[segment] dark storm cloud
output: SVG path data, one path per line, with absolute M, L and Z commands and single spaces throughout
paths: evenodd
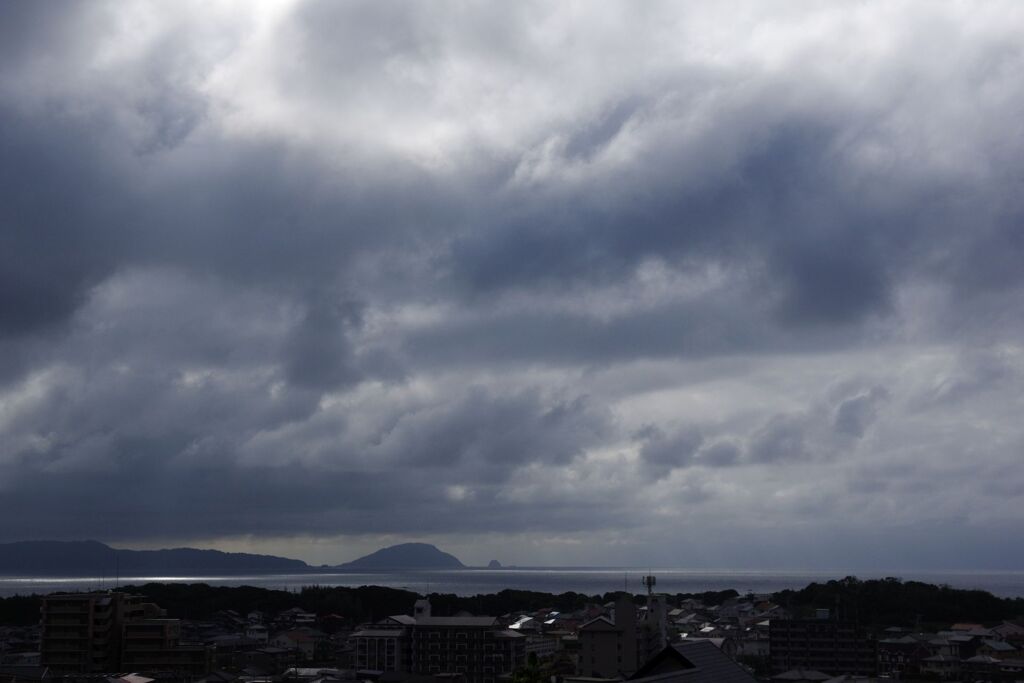
M 692 464 L 694 456 L 704 440 L 703 436 L 696 430 L 683 430 L 668 437 L 656 427 L 648 426 L 639 435 L 643 441 L 643 445 L 640 450 L 640 458 L 656 478 L 663 477 L 676 468 L 686 467 Z
M 445 418 L 428 422 L 430 432 L 405 422 L 419 419 L 415 413 L 402 417 L 379 444 L 355 442 L 342 423 L 334 426 L 330 451 L 306 460 L 307 452 L 272 451 L 251 462 L 239 462 L 246 447 L 233 442 L 235 429 L 218 436 L 221 425 L 241 417 L 250 407 L 244 402 L 225 415 L 222 398 L 183 395 L 150 425 L 118 424 L 112 415 L 73 438 L 49 444 L 47 449 L 18 455 L 19 465 L 5 477 L 2 499 L 5 536 L 29 537 L 39 533 L 69 537 L 88 534 L 90 528 L 130 539 L 181 534 L 243 534 L 257 527 L 264 533 L 362 533 L 438 532 L 457 528 L 474 531 L 538 528 L 554 521 L 563 528 L 594 528 L 603 522 L 592 510 L 607 503 L 582 499 L 570 510 L 554 502 L 538 501 L 512 515 L 493 503 L 502 494 L 497 486 L 516 468 L 534 462 L 566 462 L 601 431 L 580 403 L 543 406 L 535 396 L 492 400 L 480 391 L 473 391 L 445 409 Z M 63 495 L 62 502 L 28 521 L 15 513 L 27 504 L 54 495 Z M 449 486 L 458 481 L 481 500 L 453 498 Z M 361 471 L 356 452 L 371 452 L 372 462 Z M 413 450 L 417 439 L 423 455 L 432 459 L 424 462 Z M 437 466 L 453 468 L 444 477 L 438 476 Z M 495 436 L 485 441 L 479 434 L 490 429 Z M 79 416 L 67 415 L 67 422 L 80 423 Z M 205 417 L 207 405 L 220 413 Z M 109 496 L 111 489 L 123 491 L 125 496 Z M 112 412 L 118 408 L 109 398 L 105 403 Z M 60 407 L 51 405 L 50 414 L 60 414 Z M 466 425 L 474 425 L 475 432 L 467 435 Z M 151 384 L 139 389 L 159 390 Z
M 289 380 L 298 385 L 326 390 L 357 382 L 361 375 L 354 366 L 348 332 L 349 328 L 356 327 L 361 323 L 359 306 L 354 303 L 335 303 L 329 298 L 311 303 L 297 327 L 293 329 L 287 348 L 286 372 Z
M 98 289 L 77 323 L 71 326 L 76 345 L 65 350 L 60 369 L 37 379 L 41 392 L 5 413 L 5 459 L 0 462 L 0 510 L 11 523 L 3 532 L 9 537 L 99 535 L 115 533 L 124 539 L 197 534 L 245 534 L 257 527 L 265 533 L 395 533 L 536 528 L 552 520 L 571 527 L 589 528 L 602 522 L 585 511 L 600 503 L 582 500 L 570 511 L 540 500 L 510 517 L 492 504 L 503 495 L 501 487 L 517 470 L 536 464 L 565 466 L 607 435 L 610 416 L 581 397 L 559 397 L 532 389 L 513 394 L 455 384 L 428 398 L 403 397 L 400 385 L 393 402 L 354 404 L 339 412 L 321 405 L 324 387 L 353 382 L 349 374 L 320 376 L 342 366 L 308 365 L 309 377 L 296 376 L 294 338 L 323 323 L 340 328 L 360 322 L 358 306 L 350 304 L 315 312 L 240 286 L 150 270 L 122 274 Z M 29 521 L 17 514 L 31 499 L 62 496 L 63 504 Z M 328 358 L 359 371 L 351 352 L 337 349 Z M 130 491 L 132 516 L 124 517 L 125 498 L 107 495 L 112 490 Z M 333 334 L 312 335 L 320 343 L 343 343 Z
M 501 362 L 507 360 L 536 360 L 570 364 L 600 362 L 626 358 L 682 355 L 699 357 L 712 353 L 747 351 L 754 347 L 771 346 L 772 340 L 756 339 L 756 330 L 764 330 L 768 336 L 778 339 L 774 331 L 757 326 L 764 319 L 744 318 L 738 309 L 733 314 L 728 307 L 736 301 L 728 292 L 717 296 L 713 294 L 693 302 L 677 302 L 650 310 L 627 311 L 610 319 L 575 311 L 486 312 L 470 318 L 458 317 L 427 330 L 412 332 L 407 339 L 408 353 L 431 362 Z M 756 309 L 747 311 L 749 317 L 762 313 Z
M 696 466 L 715 468 L 726 468 L 741 464 L 743 453 L 742 446 L 733 439 L 729 438 L 715 440 L 707 439 L 695 428 L 684 428 L 670 435 L 653 426 L 647 426 L 636 435 L 642 442 L 639 452 L 639 459 L 646 469 L 649 476 L 658 479 L 668 476 L 675 470 Z M 706 498 L 712 495 L 702 490 L 701 497 Z
M 571 286 L 587 287 L 628 278 L 642 262 L 655 257 L 683 271 L 698 263 L 716 262 L 747 278 L 737 279 L 747 297 L 772 303 L 777 322 L 787 325 L 844 325 L 891 313 L 895 287 L 920 278 L 939 278 L 956 291 L 970 292 L 991 278 L 992 284 L 1013 285 L 1020 271 L 1009 266 L 1018 240 L 1004 231 L 1019 222 L 1019 209 L 1009 197 L 1022 170 L 1020 162 L 1004 156 L 990 161 L 1002 187 L 995 191 L 972 177 L 954 181 L 921 173 L 924 160 L 908 158 L 863 175 L 858 154 L 885 132 L 886 120 L 818 102 L 794 116 L 790 102 L 766 91 L 757 111 L 734 112 L 711 126 L 709 138 L 741 138 L 743 147 L 723 166 L 713 149 L 671 132 L 647 143 L 642 159 L 608 174 L 595 173 L 589 184 L 560 187 L 557 175 L 543 185 L 507 190 L 508 197 L 478 220 L 478 228 L 454 242 L 449 268 L 475 294 L 518 288 L 541 291 Z M 965 248 L 946 249 L 964 240 L 963 224 L 984 223 Z M 558 147 L 553 164 L 572 168 L 574 153 Z M 587 131 L 591 121 L 573 122 Z M 992 201 L 1000 207 L 992 217 Z M 941 273 L 932 269 L 942 261 Z
M 831 460 L 855 450 L 858 441 L 864 438 L 878 417 L 879 410 L 890 397 L 889 390 L 880 385 L 863 388 L 856 382 L 839 384 L 811 403 L 806 411 L 774 414 L 750 434 L 748 461 L 757 464 L 793 463 Z M 724 457 L 728 461 L 730 457 L 727 451 Z
M 88 289 L 110 273 L 118 261 L 126 235 L 119 201 L 96 201 L 97 197 L 115 198 L 120 194 L 119 173 L 109 167 L 103 148 L 88 141 L 104 130 L 97 124 L 61 125 L 60 116 L 31 119 L 13 114 L 8 107 L 0 107 L 0 155 L 3 159 L 0 175 L 4 189 L 4 200 L 0 208 L 0 334 L 8 337 L 63 323 L 84 300 Z
M 698 462 L 711 467 L 728 467 L 738 463 L 742 454 L 739 446 L 731 441 L 723 440 L 709 445 L 701 450 L 698 456 Z
M 395 424 L 381 442 L 381 449 L 399 465 L 458 468 L 473 476 L 478 470 L 498 472 L 503 479 L 508 472 L 535 462 L 558 466 L 566 465 L 586 448 L 604 439 L 609 429 L 609 416 L 589 406 L 584 397 L 549 403 L 532 391 L 496 397 L 482 387 L 470 387 L 465 396 L 454 403 L 427 409 L 404 417 Z M 451 472 L 452 478 L 458 480 L 457 472 Z
M 806 441 L 806 432 L 808 428 L 808 421 L 805 415 L 775 415 L 767 423 L 753 435 L 750 451 L 751 459 L 759 463 L 769 463 L 806 460 L 813 456 L 808 449 Z
M 705 514 L 715 531 L 763 518 L 781 526 L 813 516 L 824 530 L 882 488 L 908 497 L 876 506 L 910 524 L 932 525 L 926 494 L 948 470 L 910 467 L 925 453 L 940 464 L 970 452 L 980 483 L 941 505 L 954 520 L 972 492 L 1002 490 L 965 524 L 1005 524 L 1017 488 L 1004 474 L 1021 444 L 1015 418 L 1020 386 L 1022 162 L 1019 22 L 979 8 L 967 33 L 959 9 L 924 5 L 758 9 L 744 22 L 725 21 L 715 8 L 485 6 L 302 2 L 198 11 L 154 4 L 7 4 L 0 12 L 0 416 L 0 535 L 187 539 L 215 535 L 615 532 Z M 798 468 L 821 468 L 824 489 L 810 488 Z M 17 513 L 39 500 L 62 500 L 28 519 Z
M 877 416 L 878 404 L 888 397 L 888 392 L 882 387 L 873 387 L 869 392 L 843 400 L 835 410 L 834 427 L 836 432 L 858 438 L 862 437 L 870 423 L 875 420 Z

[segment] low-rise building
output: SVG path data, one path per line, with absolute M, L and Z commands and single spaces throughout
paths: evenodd
M 203 675 L 212 669 L 213 649 L 200 645 L 183 645 L 180 641 L 181 624 L 178 619 L 150 618 L 128 621 L 123 625 L 122 634 L 121 664 L 120 669 L 129 671 L 166 672 L 182 675 Z
M 468 683 L 494 683 L 499 677 L 510 674 L 526 662 L 526 636 L 501 624 L 496 617 L 461 616 L 443 617 L 433 616 L 428 602 L 421 600 L 416 603 L 414 616 L 395 615 L 353 633 L 350 640 L 354 647 L 355 667 L 360 670 L 403 673 L 425 676 L 457 678 Z
M 986 639 L 981 641 L 975 651 L 977 655 L 985 656 L 997 659 L 1016 659 L 1020 657 L 1021 653 L 1015 646 L 1010 643 L 999 640 Z
M 878 657 L 878 674 L 903 677 L 920 673 L 921 662 L 932 654 L 926 643 L 921 638 L 910 635 L 904 635 L 899 637 L 888 638 L 878 641 L 877 647 Z
M 769 630 L 770 654 L 773 673 L 778 673 L 796 669 L 808 669 L 822 671 L 833 676 L 844 674 L 873 674 L 876 669 L 877 650 L 874 638 L 862 627 L 855 623 L 827 618 L 817 619 L 771 619 Z

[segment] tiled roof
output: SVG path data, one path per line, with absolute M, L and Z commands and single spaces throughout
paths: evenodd
M 630 679 L 632 683 L 756 683 L 756 679 L 740 666 L 723 653 L 709 641 L 703 640 L 674 644 L 671 649 L 693 667 L 681 666 L 676 670 Z

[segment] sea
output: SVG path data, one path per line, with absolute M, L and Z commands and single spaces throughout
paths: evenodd
M 246 585 L 293 591 L 312 585 L 354 587 L 372 585 L 406 589 L 418 593 L 452 593 L 462 596 L 495 593 L 505 589 L 529 590 L 557 594 L 570 591 L 592 595 L 622 590 L 638 593 L 647 592 L 641 580 L 648 574 L 656 577 L 655 592 L 673 594 L 734 589 L 741 593 L 767 594 L 786 589 L 800 589 L 813 582 L 822 582 L 854 575 L 861 579 L 892 577 L 966 589 L 980 589 L 1001 597 L 1024 597 L 1024 571 L 970 571 L 952 572 L 924 571 L 892 572 L 721 570 L 697 570 L 674 568 L 517 568 L 326 573 L 168 576 L 65 576 L 0 576 L 0 596 L 109 589 L 152 582 L 171 583 L 203 583 L 222 586 Z

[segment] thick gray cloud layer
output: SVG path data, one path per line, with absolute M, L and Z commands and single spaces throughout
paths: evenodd
M 337 561 L 384 540 L 424 538 L 459 548 L 468 560 L 699 564 L 1019 567 L 1024 558 L 1022 445 L 1024 254 L 1023 8 L 1014 3 L 796 3 L 512 5 L 306 2 L 190 6 L 153 3 L 6 4 L 0 31 L 0 538 L 99 538 L 127 544 L 209 543 Z

